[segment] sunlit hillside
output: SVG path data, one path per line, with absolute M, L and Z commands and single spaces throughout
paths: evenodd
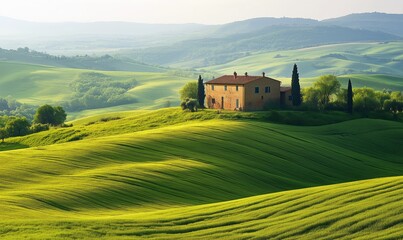
M 73 90 L 70 83 L 79 78 L 82 73 L 100 73 L 109 77 L 114 81 L 123 81 L 129 79 L 135 79 L 139 84 L 127 92 L 137 100 L 135 103 L 105 108 L 82 111 L 75 113 L 69 112 L 69 118 L 92 115 L 98 113 L 127 110 L 140 109 L 151 109 L 161 107 L 166 107 L 172 105 L 178 105 L 178 90 L 187 82 L 193 80 L 191 77 L 178 76 L 175 72 L 133 72 L 111 71 L 101 71 L 81 69 L 64 68 L 8 62 L 0 62 L 0 69 L 1 73 L 0 80 L 0 96 L 5 97 L 10 96 L 24 103 L 39 105 L 46 104 L 59 104 L 64 101 L 70 100 L 73 96 Z
M 400 236 L 398 214 L 401 200 L 398 196 L 402 186 L 400 178 L 390 178 L 316 188 L 312 187 L 381 177 L 398 176 L 402 174 L 401 160 L 402 150 L 394 147 L 400 144 L 403 127 L 401 123 L 379 120 L 362 119 L 314 127 L 302 127 L 281 125 L 246 119 L 247 115 L 239 120 L 219 119 L 198 118 L 192 121 L 192 113 L 182 113 L 185 123 L 170 118 L 176 109 L 154 112 L 123 113 L 104 121 L 100 118 L 89 118 L 74 122 L 75 126 L 80 129 L 84 140 L 72 139 L 68 143 L 54 144 L 45 142 L 40 133 L 29 136 L 25 139 L 9 139 L 17 143 L 36 143 L 37 147 L 0 152 L 1 203 L 0 209 L 4 216 L 0 222 L 3 238 L 62 238 L 66 236 L 81 236 L 87 238 L 129 238 L 130 235 L 157 238 L 180 237 L 203 237 L 204 233 L 219 237 L 233 231 L 233 239 L 245 236 L 282 238 L 288 237 L 341 236 L 355 235 L 364 238 L 363 230 L 375 237 L 381 232 L 385 235 Z M 116 227 L 123 222 L 134 227 L 133 229 Z M 50 130 L 48 137 L 56 137 L 59 130 Z M 296 223 L 278 228 L 284 221 Z M 152 118 L 157 118 L 160 125 L 152 125 Z M 309 189 L 287 192 L 280 192 L 300 188 Z M 65 229 L 74 226 L 74 230 L 63 233 Z M 144 125 L 148 116 L 151 125 Z M 393 208 L 398 212 L 384 211 Z M 69 137 L 59 134 L 60 139 Z M 362 217 L 368 220 L 358 222 Z M 34 231 L 40 226 L 41 232 Z M 358 213 L 353 215 L 350 209 Z
M 247 72 L 255 74 L 260 74 L 264 71 L 271 76 L 280 78 L 289 84 L 293 63 L 298 64 L 303 86 L 309 86 L 319 75 L 333 74 L 339 76 L 345 83 L 347 78 L 353 79 L 357 86 L 363 86 L 372 87 L 378 89 L 384 89 L 403 90 L 403 56 L 401 50 L 403 46 L 403 42 L 392 42 L 388 43 L 352 43 L 322 46 L 295 50 L 258 53 L 224 64 L 203 68 L 212 71 L 216 71 L 223 74 L 228 74 L 235 70 L 242 73 Z

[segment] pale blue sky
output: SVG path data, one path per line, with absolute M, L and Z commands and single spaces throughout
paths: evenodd
M 74 21 L 124 21 L 154 23 L 194 23 L 217 24 L 258 17 L 299 17 L 321 19 L 336 17 L 359 12 L 372 12 L 403 13 L 403 0 L 0 0 L 0 16 L 5 16 L 20 19 L 47 22 Z

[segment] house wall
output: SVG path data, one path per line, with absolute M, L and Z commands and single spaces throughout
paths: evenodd
M 282 105 L 285 106 L 292 106 L 292 100 L 291 95 L 292 97 L 292 93 L 291 88 L 290 90 L 283 92 L 282 93 L 283 97 L 284 95 L 284 99 L 282 99 Z
M 206 100 L 206 106 L 211 109 L 215 109 L 236 110 L 244 110 L 244 94 L 245 90 L 244 85 L 238 85 L 238 92 L 236 89 L 236 85 L 212 84 L 205 84 Z M 239 104 L 238 109 L 236 107 L 236 102 L 238 98 Z M 222 105 L 222 98 L 224 101 L 224 105 Z M 214 90 L 212 89 L 212 85 L 214 85 Z M 227 90 L 225 90 L 225 86 L 227 86 Z M 213 103 L 213 99 L 215 99 L 215 103 Z
M 275 106 L 280 106 L 280 86 L 281 82 L 272 80 L 265 78 L 263 78 L 256 81 L 251 82 L 245 85 L 245 105 L 244 110 L 247 111 L 262 110 L 266 107 Z M 270 87 L 270 93 L 265 93 L 265 87 Z M 259 87 L 259 93 L 255 93 L 255 87 Z

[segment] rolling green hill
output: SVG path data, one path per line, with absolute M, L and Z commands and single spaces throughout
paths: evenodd
M 182 68 L 198 68 L 223 64 L 257 52 L 275 51 L 289 49 L 297 49 L 328 44 L 359 42 L 377 42 L 398 41 L 402 38 L 395 36 L 380 32 L 373 32 L 365 30 L 355 30 L 345 27 L 329 26 L 317 25 L 313 26 L 297 25 L 282 25 L 280 26 L 272 26 L 253 32 L 234 34 L 229 36 L 218 33 L 198 39 L 193 39 L 177 43 L 170 46 L 155 47 L 143 49 L 128 50 L 120 51 L 121 55 L 140 61 L 154 64 Z
M 0 237 L 5 238 L 20 238 L 26 236 L 36 238 L 127 238 L 141 236 L 154 238 L 181 237 L 223 236 L 231 228 L 233 238 L 251 236 L 262 237 L 273 236 L 278 238 L 299 236 L 308 238 L 325 234 L 345 236 L 352 233 L 361 238 L 365 232 L 374 236 L 380 231 L 391 236 L 399 236 L 398 228 L 399 224 L 398 212 L 385 210 L 399 206 L 399 194 L 402 190 L 401 178 L 391 178 L 287 192 L 282 191 L 375 178 L 401 175 L 403 171 L 401 157 L 403 150 L 395 147 L 401 143 L 403 124 L 389 121 L 364 119 L 314 127 L 301 127 L 281 125 L 247 120 L 207 119 L 186 112 L 179 122 L 171 116 L 179 110 L 168 109 L 156 111 L 142 111 L 135 113 L 125 113 L 87 118 L 74 122 L 75 129 L 81 129 L 85 140 L 49 145 L 40 137 L 41 133 L 29 136 L 38 147 L 0 152 L 0 209 L 2 213 Z M 284 224 L 285 219 L 296 224 L 288 224 L 282 228 L 270 228 Z M 16 138 L 12 141 L 29 144 L 27 139 Z M 356 209 L 356 217 L 346 209 Z M 61 139 L 68 137 L 59 133 Z M 299 222 L 291 220 L 306 218 Z
M 345 78 L 350 77 L 357 80 L 357 83 L 361 86 L 366 86 L 378 89 L 390 88 L 396 90 L 403 90 L 403 56 L 401 50 L 403 47 L 403 42 L 392 42 L 388 43 L 355 43 L 332 45 L 295 50 L 270 52 L 266 53 L 254 54 L 225 64 L 209 67 L 204 69 L 217 72 L 221 74 L 228 74 L 234 71 L 242 72 L 247 72 L 260 75 L 264 70 L 268 75 L 286 80 L 283 83 L 289 83 L 293 64 L 297 63 L 299 67 L 300 77 L 303 78 L 302 83 L 306 86 L 312 83 L 310 79 L 321 75 L 334 74 Z
M 112 71 L 98 71 L 81 69 L 63 68 L 12 62 L 0 62 L 0 96 L 6 97 L 10 95 L 14 98 L 22 102 L 38 105 L 47 103 L 54 104 L 67 100 L 71 100 L 73 91 L 69 85 L 72 81 L 77 80 L 82 73 L 101 73 L 108 76 L 114 81 L 130 79 L 134 78 L 139 84 L 127 93 L 139 100 L 136 103 L 107 108 L 98 109 L 83 111 L 75 113 L 69 113 L 69 118 L 92 115 L 98 113 L 146 108 L 150 109 L 160 107 L 166 107 L 170 105 L 177 105 L 179 100 L 178 91 L 186 82 L 192 80 L 190 77 L 181 76 L 173 71 L 160 72 L 134 72 Z
M 40 220 L 20 221 L 13 220 L 0 222 L 1 231 L 0 236 L 4 239 L 27 238 L 32 239 L 144 239 L 352 239 L 401 239 L 403 235 L 401 228 L 403 177 L 392 177 L 304 189 L 264 195 L 219 203 L 147 212 L 139 212 L 135 210 L 123 211 L 111 217 L 92 213 L 82 216 L 73 213 L 68 217 L 53 212 Z M 35 209 L 31 210 L 35 215 Z

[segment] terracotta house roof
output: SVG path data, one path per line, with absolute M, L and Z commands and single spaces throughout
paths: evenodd
M 291 91 L 292 88 L 290 87 L 280 87 L 280 92 L 284 92 Z
M 256 80 L 263 79 L 263 78 L 280 82 L 281 81 L 270 78 L 261 76 L 240 76 L 238 75 L 235 79 L 235 76 L 233 75 L 225 75 L 218 78 L 206 82 L 206 84 L 225 84 L 230 85 L 234 84 L 239 85 L 243 85 L 252 82 Z

